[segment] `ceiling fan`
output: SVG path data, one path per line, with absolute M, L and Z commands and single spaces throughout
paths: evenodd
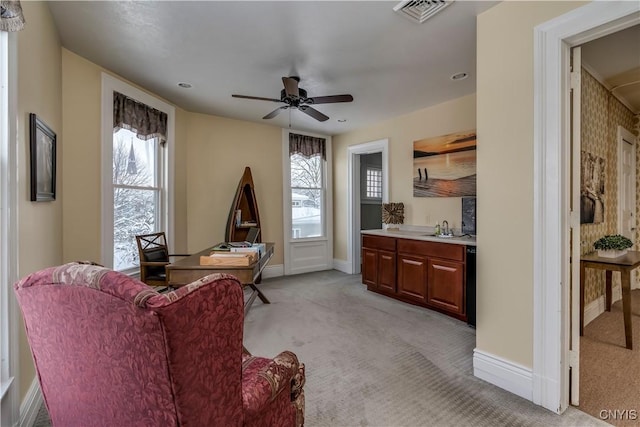
M 259 97 L 234 94 L 231 97 L 286 103 L 263 117 L 263 119 L 271 119 L 281 112 L 290 108 L 297 109 L 321 122 L 328 120 L 330 118 L 310 105 L 331 103 L 350 102 L 354 101 L 351 94 L 311 97 L 307 97 L 307 91 L 299 86 L 300 77 L 294 76 L 290 77 L 282 77 L 284 88 L 281 92 L 280 99 Z

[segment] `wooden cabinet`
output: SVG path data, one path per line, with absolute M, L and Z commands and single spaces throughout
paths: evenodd
M 378 236 L 363 236 L 362 245 L 362 269 L 363 283 L 366 284 L 368 289 L 388 293 L 394 293 L 396 285 L 396 250 L 395 248 L 396 242 L 394 238 L 390 238 Z
M 426 287 L 427 283 L 427 272 L 428 258 L 421 256 L 413 256 L 406 254 L 398 254 L 398 284 L 397 291 L 398 295 L 420 302 L 426 302 L 426 297 L 427 291 Z
M 400 300 L 430 308 L 466 321 L 465 292 L 466 249 L 464 245 L 369 235 L 362 235 L 362 279 L 368 290 L 384 294 Z
M 452 313 L 460 314 L 464 314 L 464 264 L 461 262 L 457 262 L 438 259 L 429 259 L 427 267 L 428 273 L 427 302 L 431 305 L 435 306 Z
M 378 279 L 377 286 L 380 291 L 394 293 L 396 286 L 396 253 L 384 250 L 378 250 Z

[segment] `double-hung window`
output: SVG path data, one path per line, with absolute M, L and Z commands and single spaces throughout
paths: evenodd
M 132 273 L 137 271 L 139 264 L 136 235 L 165 231 L 168 241 L 172 242 L 172 167 L 174 108 L 167 104 L 143 92 L 107 75 L 103 76 L 103 263 L 119 271 Z
M 290 133 L 290 168 L 291 210 L 291 239 L 301 239 L 325 236 L 324 206 L 325 198 L 325 139 Z

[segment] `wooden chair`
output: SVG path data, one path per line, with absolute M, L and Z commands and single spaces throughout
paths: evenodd
M 190 256 L 187 254 L 169 254 L 165 233 L 162 232 L 148 234 L 136 236 L 139 254 L 140 266 L 140 280 L 150 286 L 167 286 L 165 266 L 170 264 L 170 257 L 183 256 Z

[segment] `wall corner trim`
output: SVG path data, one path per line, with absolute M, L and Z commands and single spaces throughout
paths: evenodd
M 39 411 L 43 403 L 43 397 L 39 385 L 37 375 L 33 380 L 20 406 L 20 416 L 18 425 L 21 427 L 28 427 L 33 425 L 36 420 Z
M 531 369 L 512 362 L 489 353 L 474 348 L 473 363 L 474 376 L 497 386 L 530 401 L 533 401 L 533 375 Z
M 348 274 L 353 274 L 352 267 L 351 263 L 348 261 L 336 259 L 334 259 L 333 262 L 333 268 L 338 271 Z

